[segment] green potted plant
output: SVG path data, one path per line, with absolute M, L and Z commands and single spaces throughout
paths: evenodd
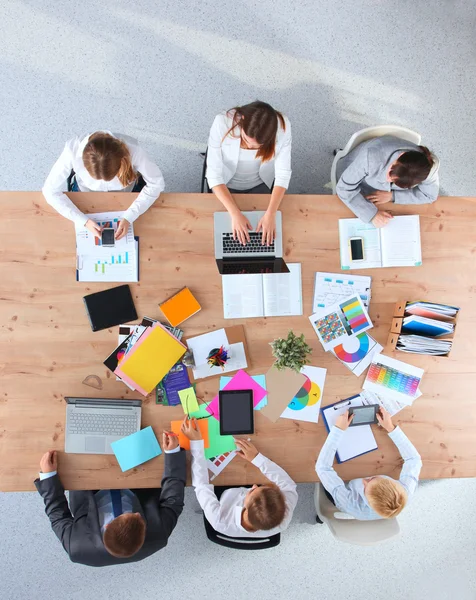
M 305 342 L 304 335 L 296 336 L 293 331 L 289 331 L 287 338 L 279 338 L 270 343 L 272 349 L 272 353 L 276 360 L 274 367 L 281 371 L 288 368 L 299 373 L 302 367 L 308 363 L 308 355 L 312 352 L 312 348 Z

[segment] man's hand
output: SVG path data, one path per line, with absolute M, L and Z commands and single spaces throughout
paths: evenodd
M 90 219 L 88 219 L 85 224 L 84 227 L 90 231 L 96 238 L 100 239 L 101 237 L 101 233 L 102 229 L 97 223 Z
M 164 451 L 169 451 L 173 450 L 178 447 L 179 443 L 177 435 L 171 432 L 165 431 L 163 433 L 163 445 Z
M 261 245 L 271 245 L 276 237 L 276 213 L 267 211 L 260 220 L 256 228 L 256 232 L 262 231 L 262 236 Z
M 372 224 L 377 228 L 379 228 L 383 227 L 388 224 L 389 221 L 393 218 L 392 214 L 386 211 L 378 211 L 372 220 Z
M 375 204 L 381 204 L 385 203 L 392 202 L 393 196 L 392 191 L 375 191 L 365 197 Z
M 57 471 L 57 464 L 58 466 L 57 457 L 57 450 L 50 450 L 44 454 L 40 461 L 40 472 L 44 473 L 48 473 L 52 472 Z
M 254 445 L 250 442 L 246 440 L 240 439 L 235 439 L 235 442 L 238 448 L 237 455 L 246 460 L 250 462 L 258 455 L 258 451 Z
M 347 410 L 336 419 L 335 426 L 340 429 L 344 431 L 348 428 L 354 417 L 354 414 L 353 414 L 349 416 L 349 411 Z
M 376 416 L 379 423 L 385 430 L 389 433 L 395 429 L 395 427 L 392 422 L 390 414 L 381 406 L 378 411 Z
M 233 239 L 237 239 L 242 245 L 246 245 L 250 240 L 248 230 L 252 230 L 252 227 L 249 221 L 240 211 L 237 211 L 231 214 L 232 224 Z
M 202 436 L 201 432 L 198 426 L 197 419 L 195 418 L 189 419 L 186 414 L 182 423 L 181 428 L 182 433 L 190 440 L 201 440 Z
M 115 240 L 119 240 L 124 237 L 127 233 L 130 224 L 129 223 L 126 219 L 122 219 L 119 223 L 118 227 L 115 234 Z

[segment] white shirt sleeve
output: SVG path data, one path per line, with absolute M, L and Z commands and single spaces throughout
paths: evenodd
M 177 446 L 177 447 L 171 450 L 164 450 L 165 455 L 166 454 L 170 454 L 180 452 L 181 449 L 180 446 Z
M 208 470 L 204 453 L 204 440 L 191 440 L 190 444 L 192 460 L 191 464 L 192 478 L 192 484 L 195 490 L 197 500 L 204 513 L 207 520 L 214 529 L 219 529 L 221 520 L 221 508 L 220 503 L 214 491 L 214 486 L 209 483 L 209 479 Z
M 46 200 L 58 213 L 82 227 L 86 223 L 87 218 L 73 203 L 64 192 L 67 188 L 67 180 L 73 167 L 72 155 L 72 151 L 68 142 L 67 142 L 60 156 L 55 163 L 50 172 L 46 180 L 42 190 L 44 196 Z
M 288 525 L 292 518 L 293 512 L 297 504 L 298 499 L 297 488 L 296 484 L 286 472 L 286 471 L 269 459 L 260 453 L 253 459 L 252 464 L 259 468 L 263 475 L 265 475 L 268 479 L 279 487 L 285 498 L 286 508 L 286 515 L 280 527 L 283 529 Z
M 422 462 L 421 457 L 414 445 L 410 441 L 398 425 L 389 435 L 399 451 L 404 461 L 399 480 L 404 487 L 411 496 L 415 491 L 417 487 L 420 473 L 422 466 Z
M 54 471 L 46 473 L 40 472 L 39 473 L 39 477 L 40 481 L 47 479 L 56 475 L 57 473 L 57 471 Z
M 292 142 L 291 125 L 288 119 L 285 120 L 286 126 L 283 144 L 275 157 L 275 177 L 274 186 L 278 186 L 287 189 L 290 181 L 292 172 L 291 167 L 291 148 Z
M 216 115 L 209 134 L 207 154 L 207 162 L 206 177 L 208 182 L 208 186 L 212 189 L 214 187 L 225 183 L 223 175 L 222 138 L 222 126 L 224 119 L 223 115 Z
M 148 210 L 157 199 L 165 187 L 164 179 L 158 166 L 152 161 L 144 150 L 139 146 L 133 146 L 129 145 L 133 167 L 137 172 L 141 174 L 146 183 L 146 185 L 139 194 L 137 198 L 125 212 L 123 218 L 132 223 L 141 215 Z

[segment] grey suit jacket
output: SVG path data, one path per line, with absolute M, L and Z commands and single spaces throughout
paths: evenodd
M 62 484 L 58 475 L 41 481 L 37 479 L 34 484 L 45 502 L 45 511 L 50 521 L 53 530 L 61 542 L 72 562 L 98 567 L 140 561 L 165 547 L 183 509 L 184 503 L 184 489 L 186 481 L 186 454 L 183 450 L 177 453 L 165 454 L 165 466 L 161 489 L 135 490 L 134 510 L 143 514 L 147 524 L 146 537 L 142 548 L 133 556 L 127 559 L 117 558 L 109 554 L 103 544 L 94 492 L 90 491 L 80 492 L 70 492 L 70 504 L 74 514 L 72 514 L 67 502 Z
M 371 221 L 377 212 L 377 207 L 364 197 L 375 190 L 392 191 L 393 201 L 398 204 L 422 204 L 434 202 L 438 198 L 439 184 L 438 174 L 439 160 L 434 156 L 435 163 L 427 179 L 413 188 L 407 189 L 400 188 L 387 180 L 387 173 L 390 166 L 399 156 L 403 152 L 411 150 L 419 151 L 418 146 L 412 143 L 393 136 L 384 136 L 363 142 L 338 162 L 337 169 L 338 182 L 336 187 L 337 195 L 362 221 L 367 223 Z

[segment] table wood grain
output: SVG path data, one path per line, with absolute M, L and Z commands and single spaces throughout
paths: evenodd
M 39 192 L 2 192 L 0 299 L 1 320 L 0 339 L 0 489 L 7 491 L 32 490 L 41 455 L 48 449 L 59 450 L 59 472 L 66 489 L 130 488 L 159 486 L 163 467 L 163 455 L 123 475 L 114 457 L 64 454 L 65 396 L 142 398 L 129 390 L 104 367 L 103 360 L 117 344 L 117 328 L 92 333 L 83 307 L 82 296 L 112 285 L 75 282 L 75 227 L 48 206 Z M 140 236 L 140 283 L 131 284 L 138 314 L 161 318 L 159 303 L 187 284 L 202 304 L 202 311 L 183 324 L 187 336 L 230 325 L 244 323 L 251 361 L 250 374 L 264 373 L 273 362 L 269 342 L 293 329 L 297 334 L 304 333 L 313 350 L 311 364 L 327 368 L 323 406 L 359 392 L 365 376 L 356 377 L 320 346 L 307 317 L 312 312 L 314 271 L 340 272 L 338 219 L 354 216 L 335 196 L 287 195 L 282 205 L 285 259 L 302 264 L 304 313 L 303 317 L 223 320 L 221 283 L 213 253 L 213 213 L 221 208 L 212 195 L 163 193 L 154 206 L 134 224 L 135 234 Z M 476 477 L 476 346 L 475 342 L 476 252 L 476 198 L 442 197 L 435 204 L 417 207 L 391 206 L 395 214 L 421 214 L 422 268 L 384 268 L 357 272 L 373 276 L 370 316 L 375 326 L 371 333 L 382 345 L 386 343 L 395 301 L 424 299 L 461 306 L 453 350 L 449 358 L 414 356 L 396 352 L 395 357 L 426 369 L 421 386 L 424 395 L 395 417 L 423 457 L 422 478 Z M 298 482 L 317 482 L 314 464 L 327 433 L 321 419 L 318 424 L 282 419 L 273 424 L 258 412 L 253 440 L 263 453 L 278 463 Z M 402 463 L 394 446 L 383 431 L 375 430 L 379 449 L 335 468 L 344 479 L 380 474 L 397 477 Z M 135 194 L 75 193 L 70 197 L 85 212 L 126 209 Z M 152 425 L 157 434 L 183 414 L 180 407 L 159 407 L 152 396 L 144 400 L 142 425 Z M 264 480 L 256 468 L 236 457 L 215 482 L 219 484 L 246 484 Z M 243 195 L 237 199 L 242 210 L 265 209 L 267 197 Z M 218 378 L 198 383 L 198 397 L 209 401 L 218 391 Z M 90 373 L 101 377 L 104 389 L 99 393 L 81 383 Z

